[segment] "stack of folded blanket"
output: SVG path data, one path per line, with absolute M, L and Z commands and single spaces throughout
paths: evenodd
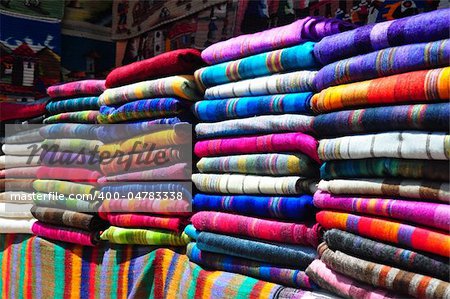
M 420 298 L 448 298 L 450 292 L 448 259 L 450 255 L 450 206 L 449 173 L 450 141 L 449 129 L 450 109 L 449 99 L 450 53 L 448 8 L 401 19 L 367 26 L 325 38 L 315 46 L 314 52 L 318 60 L 326 65 L 316 75 L 314 83 L 319 93 L 312 97 L 312 108 L 321 115 L 315 117 L 312 127 L 321 138 L 318 149 L 319 158 L 325 162 L 321 168 L 321 181 L 314 196 L 314 205 L 321 210 L 316 216 L 317 222 L 327 230 L 319 250 L 320 259 L 312 263 L 305 272 L 320 286 L 345 298 L 385 298 L 410 296 Z
M 318 141 L 312 136 L 310 101 L 313 95 L 313 81 L 317 73 L 318 64 L 313 55 L 315 41 L 347 29 L 349 25 L 339 20 L 309 17 L 286 26 L 251 35 L 245 35 L 216 44 L 202 52 L 203 59 L 213 65 L 199 69 L 195 74 L 199 87 L 205 90 L 204 100 L 195 104 L 194 112 L 201 123 L 196 126 L 197 142 L 194 148 L 195 155 L 200 158 L 197 164 L 199 173 L 193 174 L 192 179 L 200 193 L 194 196 L 193 206 L 196 213 L 191 219 L 192 224 L 184 230 L 195 242 L 188 244 L 187 253 L 190 260 L 207 268 L 238 273 L 296 288 L 315 289 L 316 285 L 308 278 L 304 271 L 316 257 L 320 230 L 314 218 L 315 212 L 312 195 L 319 177 L 320 160 L 317 154 Z
M 1 102 L 0 105 L 1 136 L 3 137 L 1 141 L 0 172 L 0 233 L 19 233 L 32 234 L 31 228 L 34 222 L 36 221 L 30 211 L 32 204 L 33 181 L 36 179 L 36 174 L 40 161 L 40 145 L 43 140 L 39 133 L 39 128 L 34 126 L 40 124 L 45 116 L 45 106 L 49 99 L 42 99 L 30 103 L 8 102 Z
M 99 215 L 113 225 L 101 234 L 101 239 L 112 243 L 166 246 L 184 246 L 189 242 L 189 238 L 183 231 L 188 221 L 192 197 L 190 186 L 192 146 L 192 134 L 190 105 L 200 97 L 193 76 L 194 71 L 204 65 L 199 51 L 192 49 L 183 49 L 169 52 L 115 69 L 107 76 L 106 83 L 107 88 L 99 97 L 100 108 L 98 137 L 104 144 L 100 149 L 102 178 L 99 179 L 100 191 L 105 197 L 117 195 L 121 198 L 113 201 L 103 201 Z
M 34 191 L 34 206 L 31 212 L 38 221 L 32 226 L 33 234 L 50 239 L 90 246 L 98 244 L 100 232 L 105 229 L 107 223 L 101 220 L 96 213 L 100 204 L 95 198 L 97 187 L 97 181 L 100 176 L 99 167 L 98 147 L 104 144 L 97 139 L 95 122 L 99 112 L 98 97 L 105 89 L 105 80 L 83 80 L 49 87 L 47 91 L 52 98 L 45 108 L 50 116 L 43 120 L 46 125 L 40 128 L 39 133 L 45 139 L 42 143 L 41 164 L 36 170 L 36 179 L 33 183 Z

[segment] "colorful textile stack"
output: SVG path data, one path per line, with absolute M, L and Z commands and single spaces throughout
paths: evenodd
M 42 164 L 37 170 L 35 175 L 37 179 L 32 185 L 35 191 L 34 200 L 35 205 L 30 212 L 39 221 L 33 224 L 32 230 L 34 234 L 45 238 L 83 245 L 92 246 L 98 244 L 100 232 L 106 227 L 106 223 L 100 219 L 96 213 L 99 204 L 94 197 L 97 187 L 97 181 L 100 176 L 99 170 L 98 155 L 94 153 L 102 143 L 98 141 L 95 132 L 95 125 L 98 112 L 98 97 L 105 88 L 104 80 L 83 80 L 49 87 L 47 91 L 53 100 L 47 104 L 46 108 L 50 116 L 43 120 L 46 126 L 40 128 L 39 133 L 43 137 L 41 157 Z
M 45 116 L 45 106 L 49 99 L 42 99 L 31 103 L 8 102 L 0 102 L 0 122 L 2 137 L 1 143 L 0 170 L 0 233 L 17 233 L 32 234 L 31 227 L 36 220 L 30 212 L 32 205 L 33 182 L 36 178 L 36 174 L 40 161 L 40 145 L 43 140 L 34 124 L 40 124 Z
M 166 246 L 184 246 L 189 242 L 189 238 L 183 231 L 190 215 L 191 192 L 189 187 L 191 171 L 192 135 L 190 105 L 200 97 L 193 76 L 194 71 L 203 65 L 199 50 L 185 49 L 170 52 L 115 69 L 107 76 L 106 83 L 108 88 L 99 96 L 100 113 L 98 120 L 102 125 L 97 132 L 99 139 L 105 143 L 100 149 L 100 156 L 109 158 L 102 159 L 101 166 L 103 177 L 99 179 L 101 194 L 121 194 L 121 199 L 117 201 L 103 201 L 99 215 L 113 226 L 102 233 L 101 238 L 112 243 Z M 173 195 L 179 200 L 174 200 Z
M 322 114 L 315 117 L 312 126 L 317 135 L 327 139 L 319 140 L 318 157 L 325 162 L 321 168 L 321 181 L 314 196 L 314 205 L 321 210 L 316 216 L 317 221 L 326 231 L 319 249 L 320 260 L 314 261 L 306 271 L 307 275 L 322 288 L 347 298 L 387 298 L 407 296 L 421 298 L 448 298 L 450 294 L 448 259 L 450 255 L 450 201 L 449 174 L 450 140 L 449 129 L 450 109 L 449 96 L 450 56 L 448 8 L 398 20 L 367 26 L 326 38 L 317 44 L 314 50 L 318 61 L 330 63 L 320 70 L 314 80 L 315 86 L 321 92 L 313 96 L 311 103 L 313 110 Z
M 194 153 L 200 159 L 197 164 L 198 173 L 193 175 L 192 179 L 200 193 L 194 197 L 193 206 L 196 213 L 191 219 L 192 224 L 184 230 L 195 242 L 188 244 L 187 255 L 191 261 L 208 268 L 242 274 L 296 288 L 317 289 L 304 271 L 317 255 L 316 248 L 319 241 L 319 226 L 315 223 L 312 197 L 319 174 L 320 159 L 317 154 L 318 141 L 311 135 L 312 112 L 309 104 L 313 93 L 313 83 L 318 65 L 313 54 L 315 40 L 339 32 L 346 27 L 344 22 L 330 19 L 308 18 L 290 25 L 251 35 L 246 35 L 225 41 L 206 49 L 202 54 L 206 61 L 220 63 L 199 69 L 195 74 L 198 85 L 205 90 L 205 100 L 195 104 L 194 112 L 201 123 L 196 126 L 197 139 L 202 139 L 195 144 Z M 315 38 L 309 37 L 306 32 L 317 32 Z

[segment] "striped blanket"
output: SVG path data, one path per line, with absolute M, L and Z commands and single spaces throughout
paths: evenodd
M 58 180 L 42 180 L 40 179 L 33 182 L 33 188 L 38 192 L 48 193 L 49 192 L 56 192 L 67 195 L 74 194 L 92 194 L 95 190 L 92 185 L 76 183 L 66 181 Z
M 36 235 L 44 238 L 71 243 L 87 246 L 94 246 L 98 244 L 99 238 L 99 231 L 92 231 L 92 232 L 79 229 L 61 226 L 55 226 L 38 221 L 32 224 L 32 232 Z
M 96 96 L 102 93 L 105 89 L 105 80 L 82 80 L 80 81 L 71 82 L 58 85 L 51 86 L 47 88 L 47 94 L 52 98 L 61 98 L 78 96 L 85 95 L 91 95 Z
M 36 219 L 43 223 L 59 226 L 71 227 L 81 229 L 81 230 L 92 231 L 103 229 L 107 227 L 105 223 L 95 215 L 56 208 L 33 206 L 31 212 Z
M 32 128 L 34 129 L 23 131 L 21 131 L 13 135 L 5 136 L 1 138 L 1 143 L 16 144 L 21 144 L 25 143 L 38 142 L 43 140 L 44 139 L 40 134 L 39 128 Z M 4 133 L 8 133 L 10 132 L 6 132 Z
M 103 144 L 100 140 L 77 139 L 45 139 L 42 143 L 42 148 L 47 151 L 63 152 L 74 153 L 89 152 L 89 153 L 98 151 Z
M 99 111 L 87 110 L 88 111 L 68 112 L 62 113 L 51 116 L 44 119 L 43 122 L 44 124 L 63 123 L 84 123 L 93 124 L 97 123 L 97 119 L 99 114 Z
M 139 228 L 162 229 L 177 232 L 181 232 L 188 223 L 187 218 L 177 217 L 164 216 L 152 215 L 140 213 L 113 213 L 105 212 L 99 214 L 101 218 L 107 220 L 111 225 L 115 226 L 131 228 Z
M 51 139 L 67 138 L 82 139 L 97 139 L 97 133 L 98 127 L 97 125 L 87 124 L 62 123 L 61 123 L 57 123 L 49 125 L 40 128 L 39 132 L 44 138 Z
M 65 112 L 71 112 L 87 110 L 99 110 L 98 97 L 80 97 L 82 98 L 67 99 L 69 100 L 53 101 L 49 102 L 46 106 L 46 110 L 51 114 L 57 114 Z
M 187 235 L 183 233 L 179 234 L 166 230 L 144 229 L 122 228 L 111 226 L 107 230 L 103 231 L 100 237 L 102 240 L 106 240 L 110 242 L 110 243 L 123 244 L 156 245 L 183 246 L 187 245 L 191 239 Z

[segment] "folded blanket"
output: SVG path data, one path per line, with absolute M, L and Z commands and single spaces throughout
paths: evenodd
M 98 171 L 88 169 L 78 168 L 56 167 L 40 166 L 35 176 L 39 179 L 50 179 L 63 180 L 75 182 L 84 182 L 92 184 L 96 184 L 101 175 Z
M 111 226 L 101 234 L 100 238 L 103 240 L 108 240 L 110 243 L 123 244 L 157 245 L 180 246 L 184 246 L 188 244 L 190 240 L 188 236 L 184 233 L 178 234 L 173 232 L 161 230 L 155 230 L 119 228 L 120 227 Z
M 45 108 L 48 101 L 48 98 L 40 100 L 29 103 L 16 102 L 2 101 L 0 103 L 0 111 L 3 111 L 0 115 L 0 121 L 2 122 L 10 120 L 25 119 L 43 115 L 47 112 Z
M 189 236 L 192 240 L 196 240 L 197 239 L 200 232 L 201 231 L 196 230 L 194 226 L 192 224 L 188 224 L 184 229 L 184 233 Z M 188 244 L 189 247 L 189 244 L 193 244 L 191 243 Z
M 95 152 L 99 150 L 103 144 L 102 142 L 98 140 L 76 139 L 45 139 L 42 143 L 42 148 L 47 151 L 60 152 L 76 153 L 89 152 Z
M 77 98 L 65 100 L 57 101 L 52 101 L 47 104 L 46 109 L 50 114 L 57 114 L 67 112 L 72 112 L 88 110 L 98 110 L 99 108 L 98 101 L 98 97 L 80 97 L 82 98 Z
M 98 139 L 105 143 L 109 143 L 129 138 L 133 136 L 159 131 L 173 127 L 173 126 L 183 122 L 177 117 L 173 117 L 171 118 L 165 118 L 148 121 L 139 121 L 128 123 L 122 123 L 118 125 L 100 125 L 96 131 Z
M 195 100 L 200 97 L 197 91 L 193 76 L 184 76 L 175 76 L 147 81 L 144 81 L 120 87 L 108 89 L 99 96 L 99 105 L 111 105 L 129 102 L 134 100 L 159 97 L 178 97 L 189 100 Z
M 110 193 L 112 194 L 116 192 L 122 195 L 128 195 L 128 193 L 133 193 L 138 196 L 141 192 L 154 193 L 154 199 L 155 201 L 162 200 L 171 200 L 173 201 L 182 199 L 181 198 L 172 198 L 170 194 L 160 194 L 160 199 L 157 199 L 158 196 L 156 192 L 176 193 L 180 193 L 183 195 L 183 199 L 191 199 L 191 194 L 189 190 L 187 190 L 183 184 L 174 182 L 175 183 L 136 183 L 122 184 L 108 185 L 101 188 L 101 193 Z M 153 200 L 150 196 L 152 195 L 150 194 L 147 196 L 141 195 L 141 200 L 137 197 L 136 201 L 140 200 L 145 201 L 149 201 Z
M 131 182 L 154 181 L 160 181 L 183 180 L 190 180 L 192 170 L 191 166 L 186 163 L 178 163 L 173 165 L 165 167 L 161 167 L 153 169 L 134 172 L 129 172 L 121 174 L 109 176 L 102 177 L 98 179 L 98 183 L 103 184 L 114 182 Z
M 383 288 L 394 291 L 397 293 L 412 296 L 418 298 L 446 298 L 450 290 L 450 283 L 442 281 L 438 279 L 402 270 L 381 264 L 369 262 L 346 254 L 338 251 L 334 252 L 328 248 L 324 243 L 324 247 L 320 248 L 321 260 L 331 269 L 355 279 L 372 285 L 378 288 Z
M 292 197 L 274 197 L 252 196 L 243 195 L 229 196 L 213 195 L 197 193 L 194 198 L 192 204 L 195 211 L 220 211 L 253 216 L 300 221 L 306 220 L 310 216 L 314 214 L 314 208 L 311 195 L 304 195 Z
M 31 192 L 17 191 L 8 191 L 4 192 L 0 192 L 0 202 L 7 203 L 7 202 L 11 203 L 24 204 L 28 204 L 33 203 L 33 193 Z
M 315 88 L 319 91 L 331 86 L 360 81 L 392 75 L 425 69 L 430 69 L 449 65 L 450 55 L 450 41 L 447 39 L 428 43 L 415 44 L 389 48 L 339 61 L 325 66 L 318 72 L 314 79 Z
M 2 138 L 1 143 L 14 144 L 22 144 L 38 142 L 42 141 L 44 139 L 40 134 L 39 128 L 33 128 L 33 129 L 25 131 L 21 131 L 13 135 L 7 136 L 6 137 Z M 6 135 L 7 135 L 11 132 L 6 132 Z
M 194 148 L 194 153 L 199 157 L 220 156 L 238 154 L 262 153 L 275 152 L 273 153 L 286 152 L 298 152 L 303 153 L 310 157 L 315 161 L 321 163 L 317 155 L 317 148 L 318 142 L 314 137 L 298 132 L 296 133 L 285 133 L 256 136 L 233 138 L 227 138 L 206 140 L 197 142 Z
M 448 231 L 450 224 L 450 205 L 444 204 L 429 203 L 425 202 L 395 199 L 358 197 L 345 197 L 333 195 L 322 191 L 317 191 L 314 195 L 314 204 L 318 209 L 336 210 L 361 214 L 367 214 L 386 217 L 385 218 L 402 220 L 409 223 L 413 223 L 443 230 Z
M 0 170 L 0 178 L 36 178 L 36 174 L 38 169 L 39 169 L 39 166 L 36 166 L 32 167 L 22 167 L 12 168 Z
M 40 156 L 19 156 L 7 155 L 4 155 L 0 156 L 0 169 L 22 168 L 23 167 L 32 167 L 39 166 L 41 162 L 40 161 Z
M 254 116 L 292 113 L 295 114 L 311 114 L 310 101 L 312 97 L 312 92 L 306 92 L 304 93 L 284 94 L 263 96 L 247 97 L 226 99 L 224 100 L 210 100 L 197 102 L 194 106 L 193 111 L 197 118 L 202 121 L 211 122 L 221 121 L 229 119 L 240 118 L 244 118 Z
M 3 179 L 0 179 L 0 191 L 32 191 L 33 189 L 33 181 L 36 179 L 30 178 L 7 178 Z
M 33 206 L 33 205 L 29 203 L 25 203 L 14 200 L 14 202 L 10 202 L 0 203 L 0 218 L 6 218 L 25 219 L 29 219 L 33 218 L 33 216 L 30 211 L 30 210 Z
M 194 73 L 198 85 L 205 88 L 230 82 L 270 75 L 270 74 L 297 70 L 309 70 L 317 67 L 317 63 L 313 55 L 314 42 L 305 42 L 303 44 L 287 48 L 259 54 L 233 61 L 219 64 L 202 68 L 198 70 Z
M 183 231 L 184 227 L 190 222 L 186 218 L 161 216 L 150 215 L 139 213 L 100 213 L 100 218 L 107 220 L 110 224 L 114 226 L 136 228 L 150 228 L 163 229 L 171 231 L 179 232 Z
M 314 118 L 312 116 L 288 114 L 278 115 L 275 117 L 272 115 L 251 117 L 242 119 L 235 119 L 212 123 L 198 123 L 195 127 L 197 138 L 211 138 L 215 137 L 228 136 L 276 133 L 287 132 L 302 132 L 307 133 L 312 131 L 311 124 Z
M 91 124 L 86 124 L 64 123 L 54 123 L 56 124 L 51 124 L 40 128 L 39 132 L 42 137 L 48 139 L 70 138 L 81 139 L 97 139 L 97 131 L 99 126 Z
M 91 169 L 98 169 L 99 167 L 100 161 L 97 155 L 72 152 L 61 152 L 47 151 L 43 150 L 40 157 L 42 161 L 42 164 L 50 166 L 75 167 L 81 167 Z
M 356 195 L 363 194 L 369 196 L 389 196 L 428 200 L 439 201 L 450 203 L 450 184 L 431 181 L 422 181 L 393 179 L 350 179 L 346 180 L 335 180 L 327 181 L 323 180 L 319 182 L 318 189 L 324 191 L 335 194 L 349 194 Z
M 97 118 L 99 114 L 99 111 L 87 110 L 88 111 L 84 111 L 72 112 L 62 113 L 45 118 L 43 121 L 44 124 L 63 123 L 82 123 L 93 124 L 97 123 Z
M 186 162 L 186 159 L 183 155 L 184 151 L 177 148 L 166 148 L 139 153 L 120 156 L 108 159 L 106 158 L 100 162 L 100 168 L 103 174 L 109 176 L 116 174 L 123 174 L 145 170 L 170 166 L 172 164 L 182 162 Z M 145 174 L 141 175 L 145 177 Z
M 191 210 L 190 197 L 186 196 L 181 200 L 151 200 L 149 194 L 146 198 L 142 192 L 150 192 L 148 191 L 142 190 L 140 194 L 141 200 L 138 198 L 131 200 L 126 198 L 127 194 L 125 194 L 125 199 L 111 200 L 103 200 L 98 213 L 148 213 L 173 217 L 179 216 L 180 217 L 188 217 L 192 215 Z M 155 187 L 154 192 L 167 191 L 160 188 L 157 191 Z M 111 192 L 115 192 L 118 190 L 114 190 Z M 158 197 L 154 195 L 153 197 Z
M 192 141 L 191 128 L 189 124 L 184 126 L 176 126 L 172 129 L 168 129 L 137 136 L 124 140 L 115 143 L 111 143 L 100 146 L 99 151 L 102 153 L 107 152 L 111 154 L 118 153 L 126 154 L 147 151 L 172 146 L 187 144 Z
M 99 232 L 91 232 L 85 231 L 78 229 L 59 226 L 55 226 L 47 224 L 37 221 L 32 226 L 32 233 L 40 237 L 71 243 L 87 246 L 95 246 L 98 242 Z
M 310 180 L 295 176 L 274 177 L 266 176 L 260 176 L 233 174 L 224 174 L 220 175 L 212 174 L 192 174 L 192 180 L 198 189 L 202 192 L 229 194 L 263 194 L 286 195 L 296 195 L 305 193 L 310 194 L 315 192 L 315 180 Z
M 276 94 L 296 93 L 310 91 L 314 90 L 313 80 L 317 72 L 313 71 L 299 71 L 290 73 L 279 74 L 234 82 L 208 88 L 205 92 L 204 99 L 208 100 L 217 99 L 221 99 L 237 97 L 252 96 Z
M 315 57 L 324 65 L 331 63 L 331 62 L 390 47 L 433 41 L 449 38 L 449 27 L 448 19 L 449 9 L 439 9 L 431 12 L 422 13 L 404 18 L 373 24 L 366 25 L 353 30 L 326 37 L 315 46 L 314 51 Z
M 31 208 L 31 212 L 34 217 L 42 223 L 60 226 L 76 228 L 87 231 L 99 230 L 107 227 L 104 222 L 95 215 L 66 210 L 57 208 L 41 207 L 35 206 Z
M 113 69 L 106 77 L 106 87 L 110 88 L 147 80 L 182 74 L 192 74 L 197 69 L 204 65 L 198 50 L 194 49 L 180 49 L 178 50 L 170 51 L 153 57 Z
M 448 266 L 448 260 L 435 256 L 427 256 L 420 253 L 378 242 L 339 230 L 333 229 L 325 232 L 324 239 L 328 247 L 334 251 L 340 251 L 370 261 L 370 260 L 393 266 L 416 273 L 419 273 L 447 281 L 450 279 L 450 270 Z
M 68 197 L 61 196 L 61 194 L 55 195 L 56 194 L 42 193 L 37 192 L 33 194 L 33 201 L 36 206 L 43 207 L 54 208 L 73 211 L 89 213 L 93 213 L 97 211 L 100 205 L 100 201 L 86 200 L 69 199 Z
M 44 143 L 42 142 L 31 142 L 33 143 L 17 144 L 8 144 L 6 143 L 2 145 L 1 150 L 5 155 L 27 156 L 33 156 L 40 155 L 42 151 L 42 147 L 40 146 Z
M 256 33 L 243 35 L 220 42 L 214 44 L 202 51 L 201 55 L 204 61 L 210 64 L 215 64 L 220 62 L 232 60 L 247 56 L 295 45 L 305 41 L 318 41 L 327 36 L 352 29 L 353 24 L 336 19 L 329 19 L 318 16 L 309 16 L 287 25 L 270 29 Z
M 36 222 L 36 219 L 32 219 L 10 218 L 6 218 L 0 217 L 0 234 L 32 234 L 32 232 L 31 228 L 34 222 Z
M 223 157 L 201 158 L 197 165 L 197 169 L 203 173 L 239 173 L 246 174 L 269 175 L 298 175 L 308 177 L 319 177 L 319 165 L 307 156 L 299 153 L 295 154 L 257 154 L 230 156 Z
M 55 192 L 68 195 L 79 194 L 91 194 L 95 191 L 92 185 L 76 183 L 59 180 L 46 180 L 38 179 L 33 182 L 33 186 L 36 191 L 46 193 L 51 192 Z
M 434 132 L 428 133 L 409 131 L 401 131 L 397 132 L 390 132 L 384 133 L 353 136 L 348 136 L 332 139 L 320 139 L 318 150 L 319 158 L 323 160 L 360 159 L 381 157 L 394 158 L 413 159 L 446 160 L 450 160 L 450 136 L 445 133 Z
M 187 109 L 189 106 L 185 104 L 181 101 L 174 98 L 158 98 L 154 99 L 147 99 L 130 102 L 116 108 L 115 107 L 103 106 L 100 109 L 100 114 L 98 118 L 98 123 L 115 123 L 125 121 L 171 116 L 180 113 L 183 109 Z
M 199 250 L 243 258 L 275 265 L 286 266 L 292 269 L 303 270 L 315 259 L 317 254 L 314 248 L 295 245 L 276 243 L 265 243 L 254 240 L 244 239 L 218 234 L 206 232 L 201 232 L 198 237 L 196 244 Z
M 390 242 L 402 246 L 416 250 L 420 250 L 446 257 L 450 257 L 450 235 L 429 229 L 404 224 L 394 221 L 371 217 L 359 216 L 342 212 L 322 211 L 316 214 L 317 222 L 326 229 L 330 229 L 334 228 L 354 233 L 366 237 L 384 242 Z
M 217 212 L 212 212 L 202 211 L 195 214 L 191 217 L 191 222 L 197 230 L 213 232 L 226 235 L 234 235 L 246 238 L 252 238 L 274 242 L 306 245 L 315 247 L 318 245 L 319 233 L 319 226 L 310 224 L 302 224 L 283 222 L 275 220 L 268 220 L 240 215 Z
M 417 179 L 436 181 L 448 182 L 450 178 L 448 170 L 449 166 L 447 161 L 429 160 L 414 160 L 383 158 L 378 158 L 376 159 L 348 160 L 330 161 L 324 163 L 321 167 L 320 171 L 322 179 L 347 178 L 371 178 L 375 177 L 380 178 L 387 178 L 391 177 Z
M 316 116 L 312 122 L 312 126 L 317 135 L 321 137 L 352 135 L 356 133 L 366 133 L 403 130 L 413 130 L 413 129 L 426 131 L 449 132 L 448 120 L 450 113 L 450 103 L 437 103 L 435 104 L 420 104 L 414 105 L 392 106 L 335 112 Z
M 225 271 L 233 273 L 237 273 L 280 284 L 292 287 L 306 289 L 316 289 L 317 287 L 311 279 L 302 271 L 279 267 L 264 263 L 249 260 L 200 250 L 195 243 L 189 243 L 187 246 L 187 250 L 186 254 L 191 262 L 195 263 L 208 269 Z
M 344 298 L 361 299 L 375 299 L 396 298 L 396 296 L 381 289 L 378 289 L 366 284 L 361 283 L 349 277 L 332 270 L 320 260 L 316 259 L 308 267 L 305 272 L 309 278 L 322 288 L 340 296 Z
M 105 89 L 105 80 L 83 80 L 79 81 L 71 82 L 53 86 L 47 87 L 47 92 L 51 98 L 55 98 L 70 97 L 85 95 L 94 95 L 92 96 L 100 95 Z
M 325 112 L 344 109 L 351 107 L 386 106 L 385 105 L 406 103 L 410 104 L 417 103 L 447 101 L 450 95 L 450 86 L 448 83 L 450 79 L 450 67 L 445 68 L 412 72 L 360 82 L 340 85 L 328 88 L 313 96 L 311 100 L 311 108 L 316 112 Z

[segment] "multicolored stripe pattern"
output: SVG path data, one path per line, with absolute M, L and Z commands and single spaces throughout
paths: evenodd
M 50 86 L 47 90 L 48 95 L 52 98 L 56 98 L 71 97 L 83 95 L 90 95 L 97 96 L 101 94 L 105 89 L 105 80 L 82 80 L 80 81 L 71 82 L 58 85 Z
M 112 243 L 121 244 L 129 244 L 152 245 L 160 245 L 181 246 L 185 246 L 190 242 L 190 238 L 186 234 L 182 233 L 181 234 L 166 230 L 146 229 L 122 228 L 114 226 L 111 226 L 101 234 L 100 237 L 102 240 L 106 240 Z
M 44 124 L 65 123 L 84 123 L 93 124 L 97 123 L 97 118 L 99 114 L 99 111 L 88 110 L 88 111 L 67 112 L 58 114 L 45 118 L 43 121 Z
M 87 110 L 98 110 L 99 108 L 98 101 L 98 97 L 80 97 L 82 98 L 77 98 L 65 100 L 49 102 L 46 106 L 46 110 L 51 114 L 56 114 L 66 112 L 71 112 Z

